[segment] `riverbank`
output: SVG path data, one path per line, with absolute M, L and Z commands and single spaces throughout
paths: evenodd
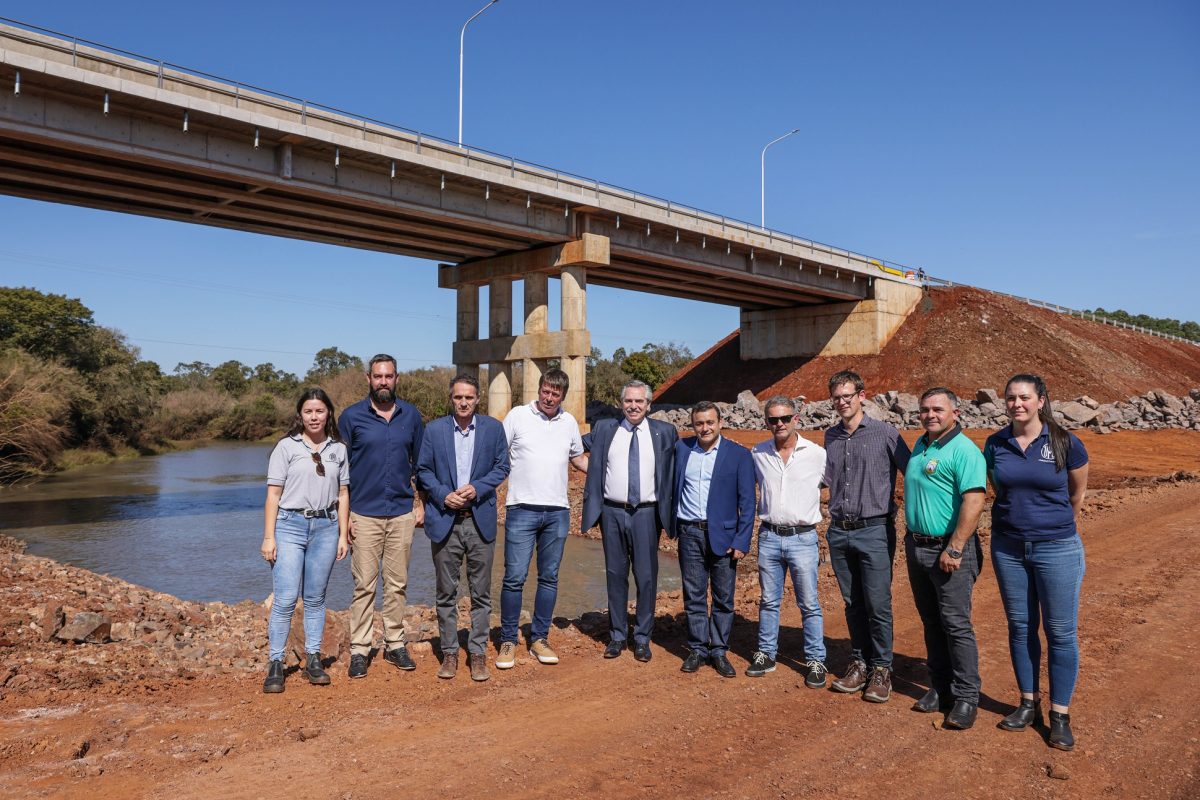
M 686 627 L 678 594 L 661 593 L 651 663 L 600 658 L 606 636 L 600 613 L 556 621 L 550 637 L 563 662 L 554 668 L 537 665 L 521 650 L 515 670 L 493 672 L 490 682 L 438 681 L 431 632 L 414 631 L 416 673 L 400 673 L 377 659 L 365 680 L 350 682 L 341 658 L 331 666 L 332 687 L 311 688 L 292 676 L 283 695 L 263 696 L 254 636 L 266 636 L 261 604 L 190 604 L 9 548 L 0 555 L 0 644 L 5 655 L 0 680 L 0 777 L 10 797 L 162 798 L 254 798 L 304 794 L 335 798 L 487 794 L 507 790 L 534 797 L 617 795 L 625 797 L 876 796 L 883 790 L 896 798 L 1031 796 L 1195 797 L 1200 753 L 1192 704 L 1179 702 L 1178 683 L 1151 677 L 1176 674 L 1200 652 L 1200 570 L 1200 482 L 1194 474 L 1108 479 L 1100 462 L 1096 471 L 1112 485 L 1089 497 L 1082 520 L 1089 561 L 1081 615 L 1082 670 L 1072 718 L 1080 746 L 1071 754 L 1048 750 L 1040 733 L 1010 734 L 994 728 L 1015 696 L 998 593 L 990 568 L 978 580 L 975 611 L 985 695 L 975 730 L 952 733 L 907 708 L 924 689 L 923 642 L 902 563 L 895 569 L 896 675 L 894 699 L 882 707 L 803 687 L 800 618 L 790 599 L 783 604 L 780 669 L 758 681 L 740 676 L 756 644 L 757 588 L 749 565 L 741 567 L 731 654 L 739 678 L 724 681 L 708 668 L 693 676 L 679 674 Z M 44 639 L 46 606 L 110 614 L 111 625 L 152 623 L 168 635 L 81 644 Z M 848 647 L 837 586 L 826 565 L 818 582 L 832 670 L 844 669 Z M 1170 444 L 1147 435 L 1124 445 L 1128 463 L 1193 459 L 1195 438 Z M 220 648 L 243 640 L 250 649 L 245 667 Z M 1131 543 L 1152 537 L 1157 546 L 1130 551 Z

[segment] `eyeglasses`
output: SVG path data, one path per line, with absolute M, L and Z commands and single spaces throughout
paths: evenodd
M 844 403 L 848 403 L 859 394 L 856 391 L 855 393 L 838 395 L 832 395 L 831 398 L 832 403 L 837 404 Z
M 316 452 L 310 452 L 311 457 L 315 465 L 317 475 L 321 477 L 325 477 L 325 469 L 320 454 Z
M 789 415 L 777 416 L 767 416 L 766 420 L 769 425 L 784 424 L 791 423 L 795 415 L 793 414 L 787 414 Z

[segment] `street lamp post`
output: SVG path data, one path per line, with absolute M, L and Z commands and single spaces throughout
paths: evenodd
M 458 121 L 458 147 L 462 146 L 463 91 L 463 77 L 464 55 L 465 33 L 468 25 L 499 0 L 490 0 L 490 2 L 469 18 L 463 25 L 460 33 L 459 74 Z
M 768 148 L 773 145 L 791 136 L 800 132 L 800 129 L 794 129 L 789 132 L 773 140 L 763 147 L 760 158 L 760 204 L 761 214 L 760 227 L 765 230 L 765 155 Z

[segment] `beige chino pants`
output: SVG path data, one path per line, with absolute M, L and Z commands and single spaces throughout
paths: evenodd
M 354 531 L 351 564 L 354 587 L 350 613 L 351 655 L 368 655 L 374 642 L 373 617 L 376 589 L 382 566 L 383 588 L 382 613 L 385 652 L 405 644 L 403 621 L 406 604 L 407 579 L 415 522 L 413 513 L 395 517 L 372 517 L 351 512 L 351 521 Z

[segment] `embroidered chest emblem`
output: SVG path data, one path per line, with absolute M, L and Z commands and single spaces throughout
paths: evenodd
M 1050 443 L 1044 443 L 1040 452 L 1041 459 L 1046 461 L 1053 460 L 1054 456 Z
M 937 459 L 931 459 L 927 461 L 924 467 L 924 471 L 926 475 L 932 475 L 935 473 L 939 463 Z

